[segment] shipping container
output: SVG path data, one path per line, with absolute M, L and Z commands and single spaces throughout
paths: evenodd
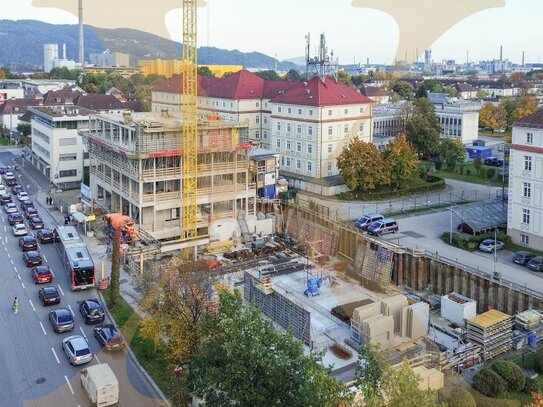
M 476 301 L 456 293 L 451 293 L 451 294 L 443 296 L 441 300 L 441 315 L 442 317 L 463 327 L 464 325 L 464 319 L 475 317 L 477 312 Z
M 276 194 L 276 186 L 274 185 L 269 185 L 258 190 L 258 196 L 262 198 L 273 199 L 275 198 Z
M 490 147 L 476 146 L 468 146 L 470 147 L 465 147 L 465 149 L 468 155 L 468 157 L 472 159 L 476 157 L 487 158 L 492 156 L 492 148 Z

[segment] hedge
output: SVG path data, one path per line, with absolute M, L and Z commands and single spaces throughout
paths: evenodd
M 543 373 L 543 348 L 542 348 L 538 350 L 536 354 L 536 365 L 539 371 L 539 373 Z
M 526 378 L 524 387 L 523 392 L 527 394 L 531 394 L 535 392 L 540 392 L 541 390 L 538 379 Z
M 495 398 L 503 394 L 507 389 L 507 384 L 505 380 L 494 371 L 490 369 L 486 368 L 480 371 L 474 376 L 473 381 L 473 386 L 476 390 L 489 397 Z
M 493 363 L 490 368 L 498 374 L 507 384 L 509 390 L 512 391 L 518 392 L 523 390 L 525 386 L 526 381 L 521 369 L 519 366 L 512 362 L 504 360 L 500 360 Z
M 452 245 L 461 249 L 474 251 L 477 250 L 481 242 L 486 239 L 494 239 L 495 236 L 493 232 L 487 233 L 471 237 L 467 241 L 463 234 L 455 233 L 452 234 Z M 497 235 L 497 240 L 504 242 L 506 244 L 511 244 L 511 237 L 503 232 L 499 232 Z M 450 233 L 445 231 L 442 235 L 442 241 L 448 244 L 450 243 Z
M 451 391 L 448 400 L 448 407 L 476 407 L 476 403 L 474 398 L 468 390 L 460 388 L 456 388 Z
M 444 188 L 446 184 L 444 178 L 429 174 L 426 178 L 426 184 L 422 185 L 417 185 L 394 191 L 363 192 L 343 192 L 337 195 L 338 200 L 352 201 L 354 200 L 365 201 L 379 201 L 394 198 L 403 197 L 409 195 L 434 191 L 439 190 Z

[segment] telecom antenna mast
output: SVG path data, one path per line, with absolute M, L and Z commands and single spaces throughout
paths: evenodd
M 320 36 L 320 42 L 316 57 L 310 57 L 310 34 L 308 33 L 306 37 L 306 80 L 316 76 L 320 77 L 323 82 L 327 76 L 333 76 L 337 81 L 338 60 L 334 58 L 334 53 L 332 50 L 329 54 L 326 44 L 325 34 L 323 32 Z

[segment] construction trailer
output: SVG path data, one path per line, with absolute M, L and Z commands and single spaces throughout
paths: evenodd
M 513 318 L 509 315 L 496 310 L 491 310 L 477 316 L 466 319 L 466 336 L 469 341 L 477 345 L 481 346 L 481 355 L 484 360 L 489 360 L 500 354 L 508 351 L 512 348 L 513 334 Z
M 464 327 L 464 319 L 475 317 L 477 312 L 477 302 L 469 298 L 455 292 L 448 294 L 441 297 L 441 316 L 446 319 L 457 324 L 461 327 Z

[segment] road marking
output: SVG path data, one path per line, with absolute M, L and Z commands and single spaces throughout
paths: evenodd
M 7 232 L 7 229 L 5 225 L 4 226 L 4 231 Z
M 46 336 L 47 334 L 41 321 L 39 323 L 44 334 Z
M 95 354 L 94 356 L 99 364 L 101 363 L 99 360 L 97 355 Z
M 51 349 L 58 364 L 60 364 L 60 361 L 53 347 L 51 347 Z
M 88 341 L 87 337 L 82 327 L 80 327 L 80 329 L 84 338 Z
M 54 274 L 53 270 L 51 270 L 51 275 L 52 273 L 53 278 L 56 278 L 55 273 Z
M 59 290 L 62 296 L 64 296 L 64 293 L 60 285 L 58 285 Z
M 23 282 L 21 281 L 22 288 L 25 289 L 25 286 Z
M 47 259 L 45 255 L 43 255 L 43 259 L 46 263 L 47 261 Z
M 17 276 L 20 281 L 21 279 L 21 278 L 19 274 L 17 272 Z
M 11 258 L 9 251 L 7 254 L 8 258 Z
M 12 265 L 14 265 L 14 263 L 12 259 L 10 260 Z
M 36 310 L 31 299 L 29 299 L 30 304 L 33 310 L 33 311 L 37 311 Z
M 75 317 L 75 315 L 72 309 L 71 305 L 68 305 L 68 307 L 72 315 L 72 317 Z
M 8 242 L 8 238 L 6 235 L 5 239 L 6 245 Z
M 75 394 L 73 389 L 67 376 L 65 374 L 64 379 L 65 377 L 66 382 L 68 385 L 72 395 L 74 395 Z

